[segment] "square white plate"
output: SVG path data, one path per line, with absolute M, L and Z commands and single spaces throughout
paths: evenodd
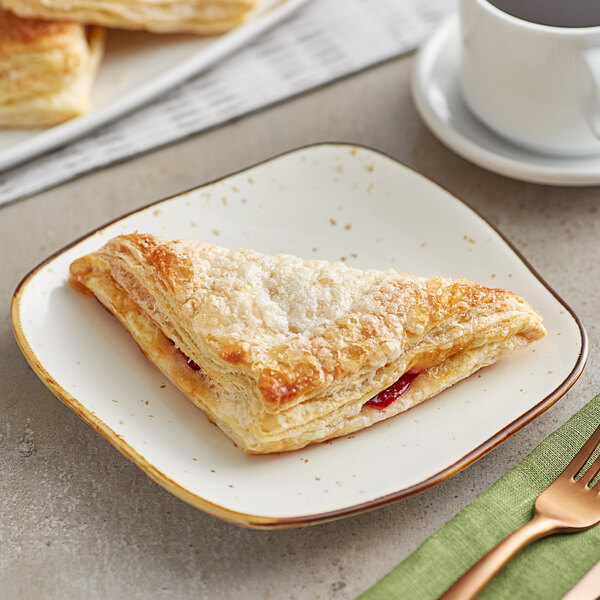
M 309 0 L 261 0 L 245 22 L 228 33 L 219 36 L 207 37 L 185 34 L 157 34 L 137 31 L 107 30 L 106 49 L 92 92 L 90 111 L 79 117 L 47 129 L 17 130 L 0 130 L 0 171 L 53 149 L 129 112 L 213 65 L 293 13 Z
M 458 472 L 546 409 L 570 387 L 582 371 L 587 355 L 586 335 L 577 317 L 498 233 L 467 206 L 419 174 L 376 151 L 339 144 L 325 144 L 296 150 L 241 172 L 134 212 L 84 237 L 35 268 L 18 287 L 13 298 L 12 318 L 17 340 L 33 369 L 57 396 L 159 484 L 194 506 L 231 522 L 254 527 L 298 526 L 353 514 L 420 491 Z M 266 456 L 244 455 L 146 360 L 128 333 L 96 301 L 73 291 L 66 283 L 68 265 L 76 258 L 98 248 L 113 236 L 136 230 L 174 238 L 195 237 L 230 247 L 244 246 L 268 253 L 285 252 L 308 258 L 343 260 L 356 268 L 395 268 L 426 276 L 464 277 L 495 287 L 506 287 L 525 297 L 544 317 L 548 333 L 544 339 L 482 371 L 412 410 L 351 436 L 290 453 Z

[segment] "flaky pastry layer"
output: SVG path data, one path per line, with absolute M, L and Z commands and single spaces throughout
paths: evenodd
M 175 32 L 186 32 L 204 35 L 216 35 L 227 31 L 242 23 L 249 11 L 257 4 L 259 0 L 191 0 L 184 2 L 180 0 L 70 0 L 67 5 L 63 0 L 3 0 L 3 5 L 8 9 L 23 17 L 33 17 L 51 20 L 60 19 L 125 29 L 141 29 L 160 33 Z
M 32 19 L 22 19 L 0 9 L 0 128 L 15 128 L 50 126 L 82 114 L 88 109 L 91 89 L 101 58 L 104 46 L 104 33 L 99 27 L 86 27 L 76 23 L 58 22 L 53 23 Z
M 245 451 L 259 453 L 291 450 L 358 430 L 410 408 L 496 360 L 505 353 L 544 336 L 541 316 L 522 299 L 506 290 L 492 289 L 463 280 L 423 279 L 392 271 L 359 271 L 338 263 L 304 260 L 288 255 L 268 256 L 246 249 L 229 250 L 194 240 L 169 241 L 152 235 L 135 234 L 112 239 L 104 248 L 72 263 L 70 275 L 73 286 L 90 291 L 124 324 L 151 361 Z M 376 408 L 366 403 L 409 371 L 418 373 L 408 390 L 388 406 Z

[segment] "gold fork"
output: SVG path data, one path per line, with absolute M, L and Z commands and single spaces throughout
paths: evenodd
M 551 485 L 542 492 L 535 501 L 533 519 L 507 537 L 485 555 L 467 571 L 441 596 L 439 600 L 469 600 L 475 598 L 500 569 L 519 551 L 532 542 L 548 535 L 558 533 L 574 532 L 588 529 L 600 522 L 600 493 L 597 488 L 588 486 L 600 470 L 600 457 L 596 458 L 587 471 L 577 481 L 575 478 L 585 466 L 600 441 L 600 427 L 598 427 L 564 470 Z

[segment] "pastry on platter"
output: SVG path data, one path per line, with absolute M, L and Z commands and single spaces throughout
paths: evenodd
M 187 32 L 208 35 L 219 34 L 229 30 L 243 22 L 249 11 L 258 4 L 258 0 L 102 0 L 2 0 L 3 7 L 23 17 L 36 17 L 50 20 L 61 19 L 124 29 L 139 29 L 162 33 L 167 32 Z
M 64 22 L 48 22 L 32 19 L 22 19 L 0 8 L 0 127 L 16 128 L 50 126 L 84 113 L 88 108 L 91 89 L 103 51 L 104 38 L 102 29 Z
M 492 289 L 466 280 L 428 279 L 388 270 L 357 270 L 344 265 L 280 254 L 271 256 L 247 249 L 230 250 L 196 240 L 172 241 L 144 233 L 116 237 L 99 250 L 72 262 L 69 279 L 75 288 L 92 294 L 121 321 L 150 360 L 242 449 L 253 454 L 291 450 L 356 431 L 413 407 L 510 352 L 544 336 L 542 318 L 525 300 L 506 290 Z

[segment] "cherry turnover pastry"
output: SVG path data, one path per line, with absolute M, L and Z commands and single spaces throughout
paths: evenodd
M 113 238 L 102 249 L 74 261 L 70 268 L 70 283 L 78 290 L 92 293 L 128 329 L 150 361 L 241 448 L 250 454 L 292 450 L 356 431 L 415 406 L 510 352 L 546 335 L 541 317 L 525 300 L 507 290 L 493 289 L 465 280 L 421 278 L 391 270 L 357 270 L 339 262 L 308 260 L 282 254 L 268 256 L 249 249 L 231 250 L 196 240 L 171 241 L 150 234 L 133 234 Z

